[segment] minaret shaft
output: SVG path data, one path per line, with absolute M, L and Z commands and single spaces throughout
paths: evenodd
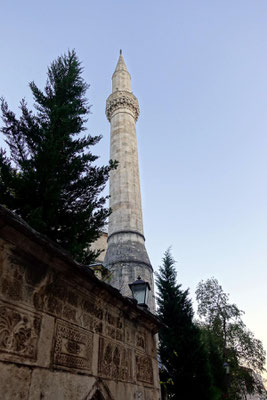
M 136 98 L 131 91 L 131 78 L 121 54 L 112 78 L 112 93 L 107 100 L 106 109 L 106 114 L 110 124 L 111 137 L 110 142 L 110 159 L 118 161 L 118 168 L 110 173 L 110 205 L 112 212 L 109 220 L 108 241 L 105 263 L 112 273 L 112 279 L 111 284 L 119 289 L 123 295 L 130 296 L 130 291 L 128 284 L 134 282 L 139 275 L 145 280 L 149 282 L 152 289 L 149 301 L 149 306 L 151 311 L 155 310 L 154 294 L 153 271 L 145 246 L 143 227 L 139 171 L 136 132 L 136 121 L 139 115 L 139 106 Z
M 143 228 L 140 186 L 137 147 L 135 121 L 131 114 L 120 111 L 114 114 L 111 120 L 111 132 L 110 155 L 111 159 L 119 161 L 118 168 L 111 172 L 110 181 L 110 205 L 112 212 L 109 222 L 109 236 L 117 231 L 131 231 L 143 234 Z

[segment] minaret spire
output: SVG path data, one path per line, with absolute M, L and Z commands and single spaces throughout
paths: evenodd
M 119 90 L 127 91 L 131 92 L 131 77 L 129 73 L 123 57 L 122 55 L 122 51 L 120 49 L 120 55 L 114 72 L 112 78 L 112 93 L 113 93 Z
M 149 282 L 152 289 L 152 294 L 149 301 L 151 311 L 155 310 L 155 303 L 153 295 L 153 270 L 145 248 L 143 226 L 139 172 L 136 131 L 136 124 L 139 114 L 139 106 L 138 101 L 131 91 L 131 78 L 121 52 L 112 79 L 112 93 L 107 100 L 106 107 L 106 114 L 111 127 L 110 158 L 118 161 L 118 168 L 110 173 L 110 205 L 112 212 L 109 219 L 108 242 L 105 264 L 112 272 L 112 285 L 120 289 L 123 295 L 130 296 L 128 284 L 134 282 L 139 275 L 145 280 Z

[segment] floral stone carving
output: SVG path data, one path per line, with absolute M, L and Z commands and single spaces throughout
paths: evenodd
M 23 358 L 27 358 L 35 361 L 37 357 L 37 347 L 40 330 L 41 321 L 41 317 L 34 314 L 28 311 L 21 310 L 20 308 L 1 303 L 0 308 L 0 353 L 6 353 L 10 355 L 15 355 Z

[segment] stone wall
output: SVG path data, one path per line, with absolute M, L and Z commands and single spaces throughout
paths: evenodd
M 160 400 L 160 394 L 155 337 L 158 327 L 158 321 L 150 312 L 141 310 L 132 300 L 125 298 L 114 288 L 98 280 L 87 267 L 77 264 L 66 254 L 51 242 L 32 230 L 21 220 L 0 206 L 0 398 L 4 400 L 26 399 L 35 400 L 39 399 L 118 400 Z

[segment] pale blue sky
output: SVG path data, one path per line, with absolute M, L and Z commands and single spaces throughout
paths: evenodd
M 30 104 L 31 98 L 28 84 L 32 79 L 43 88 L 47 66 L 54 58 L 70 49 L 75 48 L 84 66 L 84 77 L 91 85 L 88 95 L 93 106 L 87 129 L 93 134 L 101 133 L 104 137 L 96 150 L 104 163 L 109 157 L 109 125 L 104 113 L 106 99 L 111 91 L 111 78 L 121 48 L 132 79 L 132 88 L 140 103 L 141 114 L 137 125 L 146 245 L 153 265 L 156 269 L 167 246 L 172 245 L 173 256 L 177 259 L 178 277 L 184 288 L 190 287 L 192 297 L 199 280 L 215 276 L 239 307 L 246 311 L 245 321 L 250 329 L 267 345 L 267 319 L 266 315 L 267 291 L 267 156 L 267 2 L 263 0 L 174 0 L 129 0 L 23 1 L 15 0 L 1 3 L 0 32 L 1 53 L 0 72 L 0 95 L 4 95 L 12 109 L 16 110 L 19 101 L 24 95 Z

